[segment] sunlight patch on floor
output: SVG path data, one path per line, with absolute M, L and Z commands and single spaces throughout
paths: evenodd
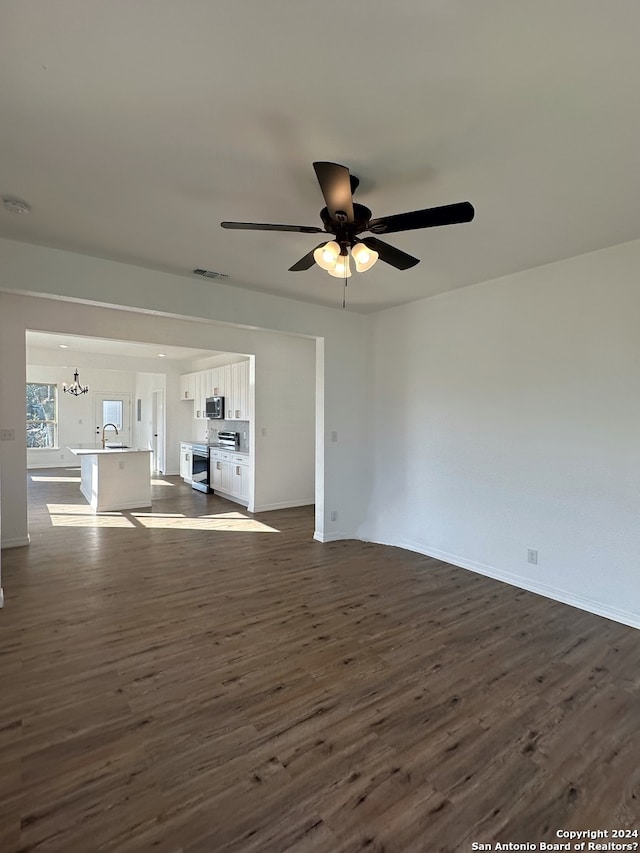
M 52 476 L 30 475 L 30 479 L 34 482 L 61 483 L 80 483 L 81 481 L 80 476 Z
M 65 514 L 60 515 L 52 514 L 50 516 L 52 526 L 78 527 L 105 528 L 134 528 L 136 525 L 128 518 L 120 514 L 104 515 L 91 513 L 90 515 L 82 514 L 75 515 Z
M 150 517 L 170 519 L 184 519 L 185 515 L 182 513 L 160 513 L 150 512 L 134 511 L 130 511 L 132 515 L 139 519 L 140 518 Z
M 50 515 L 62 515 L 66 514 L 75 515 L 85 515 L 92 516 L 96 515 L 92 507 L 87 502 L 80 504 L 47 504 L 47 509 Z M 121 516 L 123 512 L 117 511 L 106 511 L 98 514 L 105 516 Z
M 159 479 L 158 477 L 154 476 L 152 476 L 151 481 L 151 485 L 174 486 L 175 484 L 163 479 Z
M 279 530 L 237 511 L 190 517 L 180 513 L 157 513 L 145 511 L 108 511 L 96 513 L 89 504 L 47 504 L 52 526 L 88 527 L 103 528 L 129 528 L 142 527 L 148 529 L 199 530 L 238 532 L 279 533 Z
M 143 527 L 156 529 L 163 528 L 167 529 L 202 530 L 218 531 L 278 533 L 279 531 L 257 520 L 243 516 L 235 517 L 224 517 L 207 516 L 191 518 L 187 517 L 177 517 L 169 518 L 165 516 L 156 516 L 149 514 L 132 513 L 132 517 Z
M 206 515 L 201 517 L 208 518 L 216 518 L 220 519 L 225 518 L 234 518 L 239 519 L 243 518 L 245 519 L 249 517 L 247 515 L 238 511 L 229 511 L 231 512 L 215 513 Z

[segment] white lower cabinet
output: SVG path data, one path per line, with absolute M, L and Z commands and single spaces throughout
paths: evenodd
M 244 501 L 248 502 L 249 494 L 248 484 L 249 476 L 249 465 L 232 463 L 231 478 L 231 486 L 232 494 L 236 495 Z
M 217 494 L 243 504 L 247 506 L 249 499 L 249 489 L 250 467 L 248 456 L 225 451 L 210 450 L 210 485 Z
M 211 469 L 210 474 L 210 486 L 216 491 L 231 492 L 231 463 L 222 459 L 211 459 L 210 462 Z
M 180 445 L 180 475 L 185 481 L 190 483 L 192 480 L 192 444 L 182 443 Z

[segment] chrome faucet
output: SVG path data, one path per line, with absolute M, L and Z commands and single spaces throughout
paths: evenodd
M 107 427 L 112 427 L 115 429 L 116 435 L 119 435 L 118 430 L 116 425 L 112 423 L 108 423 L 103 426 L 102 431 L 102 448 L 105 449 L 106 440 L 105 439 L 105 431 Z

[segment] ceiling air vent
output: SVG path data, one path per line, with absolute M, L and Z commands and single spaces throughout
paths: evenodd
M 202 269 L 197 268 L 193 270 L 193 274 L 212 279 L 225 279 L 229 278 L 229 275 L 224 273 Z

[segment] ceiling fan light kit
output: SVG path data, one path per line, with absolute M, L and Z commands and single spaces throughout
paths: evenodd
M 333 269 L 328 270 L 329 274 L 334 277 L 342 279 L 350 278 L 352 274 L 350 267 L 348 254 L 344 253 L 339 256 Z
M 347 167 L 332 162 L 319 161 L 312 163 L 327 206 L 319 212 L 324 227 L 222 221 L 221 226 L 228 229 L 286 231 L 302 233 L 329 233 L 335 238 L 319 245 L 289 268 L 290 272 L 310 269 L 315 263 L 334 277 L 346 279 L 351 276 L 349 250 L 353 258 L 357 272 L 364 272 L 370 269 L 379 259 L 399 270 L 409 269 L 419 263 L 418 259 L 375 237 L 359 237 L 364 231 L 377 235 L 468 222 L 474 218 L 474 208 L 468 201 L 372 219 L 370 210 L 366 206 L 353 202 L 353 195 L 359 184 L 359 179 L 351 175 Z
M 340 252 L 340 245 L 334 241 L 331 241 L 316 248 L 313 253 L 314 259 L 317 265 L 324 270 L 329 271 L 335 268 Z
M 368 248 L 364 243 L 358 242 L 351 248 L 351 253 L 354 260 L 357 272 L 364 272 L 372 268 L 380 256 L 376 251 Z

